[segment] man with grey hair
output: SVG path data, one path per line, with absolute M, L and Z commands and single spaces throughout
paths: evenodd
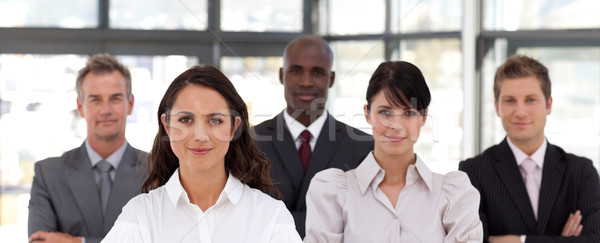
M 123 206 L 133 197 L 141 192 L 141 186 L 146 176 L 146 153 L 132 147 L 125 139 L 125 131 L 127 115 L 131 114 L 134 102 L 131 83 L 131 76 L 129 70 L 115 58 L 107 54 L 100 54 L 89 57 L 85 67 L 80 70 L 76 81 L 77 101 L 77 109 L 80 116 L 85 118 L 87 126 L 87 138 L 81 146 L 65 153 L 60 157 L 47 158 L 35 164 L 35 174 L 31 190 L 31 198 L 29 202 L 29 212 L 28 229 L 29 241 L 52 242 L 100 242 L 113 225 Z
M 284 87 L 284 96 L 288 107 L 275 117 L 260 124 L 255 127 L 256 137 L 260 147 L 272 163 L 271 176 L 274 183 L 282 193 L 284 203 L 291 212 L 295 220 L 296 227 L 301 237 L 305 235 L 306 206 L 305 199 L 307 190 L 311 180 L 316 173 L 327 168 L 336 168 L 347 170 L 356 168 L 373 148 L 372 136 L 338 121 L 327 112 L 325 107 L 328 91 L 333 85 L 335 74 L 332 70 L 333 58 L 333 51 L 327 42 L 320 37 L 312 35 L 304 35 L 296 38 L 287 45 L 284 51 L 283 66 L 279 71 L 279 79 Z

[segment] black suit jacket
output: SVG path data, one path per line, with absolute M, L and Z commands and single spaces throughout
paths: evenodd
M 305 234 L 305 228 L 306 208 L 305 199 L 310 181 L 317 172 L 329 168 L 338 168 L 345 171 L 356 168 L 373 148 L 373 140 L 372 136 L 338 121 L 329 114 L 317 140 L 306 173 L 303 172 L 298 152 L 290 132 L 285 124 L 282 112 L 279 115 L 254 127 L 255 136 L 260 148 L 267 156 L 272 163 L 271 174 L 271 179 L 282 193 L 283 201 L 294 217 L 297 230 L 302 238 Z
M 51 232 L 61 232 L 84 237 L 87 243 L 100 242 L 112 227 L 123 207 L 130 199 L 141 193 L 141 186 L 147 175 L 146 166 L 147 154 L 128 145 L 118 166 L 112 186 L 105 216 L 102 215 L 101 203 L 90 160 L 86 150 L 85 144 L 65 153 L 60 157 L 49 158 L 35 163 L 35 174 L 31 190 L 29 205 L 28 236 L 40 230 Z
M 590 160 L 567 153 L 559 147 L 548 143 L 543 167 L 539 198 L 538 213 L 538 221 L 536 222 L 525 184 L 511 149 L 506 140 L 488 149 L 480 155 L 460 163 L 459 169 L 467 173 L 472 183 L 479 191 L 481 196 L 480 215 L 484 229 L 484 242 L 488 242 L 488 236 L 512 234 L 517 235 L 527 235 L 526 243 L 538 242 L 542 243 L 563 242 L 600 242 L 600 184 L 597 171 Z M 583 230 L 579 237 L 561 237 L 561 232 L 570 214 L 576 211 L 581 209 Z

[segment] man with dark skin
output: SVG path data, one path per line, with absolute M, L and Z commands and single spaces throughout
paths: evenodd
M 333 86 L 336 73 L 332 71 L 333 57 L 333 51 L 327 42 L 318 36 L 304 35 L 294 39 L 286 46 L 283 57 L 284 61 L 283 67 L 279 71 L 279 78 L 284 87 L 284 94 L 287 105 L 285 110 L 273 118 L 255 126 L 256 138 L 261 149 L 267 156 L 272 163 L 271 176 L 272 180 L 282 193 L 283 201 L 294 216 L 296 227 L 302 238 L 305 234 L 305 225 L 306 211 L 305 196 L 312 177 L 319 171 L 329 168 L 339 168 L 345 170 L 354 169 L 373 148 L 372 136 L 338 121 L 327 112 L 325 107 L 329 88 Z M 301 152 L 305 149 L 311 152 Z

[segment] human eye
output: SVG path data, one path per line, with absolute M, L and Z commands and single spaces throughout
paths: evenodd
M 385 109 L 381 110 L 379 110 L 378 113 L 379 114 L 383 116 L 391 116 L 392 114 L 393 113 L 389 110 Z
M 314 70 L 313 73 L 314 75 L 319 76 L 324 76 L 325 74 L 326 73 L 322 70 L 318 69 L 316 70 Z
M 223 117 L 219 116 L 212 116 L 214 117 L 210 117 L 208 123 L 212 126 L 216 126 L 221 124 L 225 122 L 224 121 Z
M 192 117 L 186 116 L 184 116 L 179 118 L 176 120 L 180 123 L 187 125 L 192 123 L 193 121 Z
M 289 72 L 293 74 L 297 74 L 301 73 L 301 72 L 300 68 L 294 67 L 293 67 L 289 69 Z
M 503 99 L 503 102 L 506 103 L 513 103 L 514 101 L 515 100 L 511 98 L 510 98 Z
M 405 116 L 417 116 L 418 114 L 418 112 L 414 109 L 408 109 L 410 110 L 405 110 L 404 113 Z

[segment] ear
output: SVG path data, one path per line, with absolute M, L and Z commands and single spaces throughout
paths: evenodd
M 78 98 L 76 98 L 77 106 L 77 110 L 79 114 L 80 117 L 85 118 L 85 115 L 83 107 L 83 102 Z
M 363 109 L 364 109 L 365 118 L 368 124 L 372 125 L 372 122 L 371 117 L 369 113 L 368 105 L 364 105 Z
M 502 117 L 501 116 L 499 112 L 499 107 L 498 100 L 495 100 L 494 103 L 496 113 L 498 117 Z
M 134 102 L 134 96 L 132 93 L 128 101 L 128 115 L 131 115 L 132 113 Z
M 547 115 L 551 114 L 551 111 L 553 100 L 551 96 L 548 98 L 546 112 Z
M 161 116 L 161 123 L 165 130 L 168 136 L 170 136 L 170 130 L 168 125 L 166 121 L 166 114 L 163 113 Z
M 234 126 L 231 133 L 232 139 L 235 134 L 238 128 L 241 123 L 241 118 L 238 116 L 235 117 Z
M 279 79 L 281 84 L 284 84 L 283 77 L 284 73 L 282 72 L 284 71 L 282 66 L 281 68 L 280 66 L 279 73 Z
M 331 71 L 330 80 L 329 88 L 333 87 L 335 78 L 335 72 L 333 71 Z

